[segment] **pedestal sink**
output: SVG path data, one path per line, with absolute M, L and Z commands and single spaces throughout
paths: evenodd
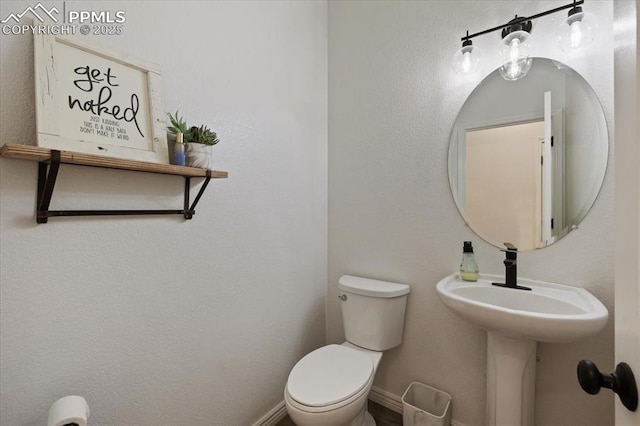
M 532 291 L 526 291 L 493 286 L 491 282 L 505 282 L 502 276 L 482 275 L 477 282 L 466 282 L 461 280 L 458 274 L 453 274 L 441 280 L 436 286 L 438 293 L 444 304 L 460 317 L 474 324 L 488 332 L 487 374 L 487 397 L 486 426 L 534 426 L 535 371 L 537 342 L 571 342 L 595 334 L 603 328 L 608 318 L 608 311 L 602 303 L 585 289 L 570 286 L 518 278 L 518 284 L 529 287 Z

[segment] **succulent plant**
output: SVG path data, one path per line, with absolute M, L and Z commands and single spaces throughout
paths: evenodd
M 189 129 L 185 135 L 185 141 L 187 142 L 198 143 L 208 145 L 216 145 L 219 141 L 215 132 L 211 130 L 206 126 L 203 125 L 199 127 L 193 126 Z
M 172 126 L 168 126 L 167 129 L 170 133 L 174 134 L 181 133 L 185 134 L 185 138 L 188 131 L 187 123 L 183 118 L 178 115 L 178 111 L 176 111 L 175 115 L 168 113 L 169 118 Z
M 215 132 L 211 130 L 206 126 L 202 125 L 200 127 L 194 126 L 189 127 L 183 117 L 179 116 L 178 111 L 176 111 L 175 115 L 168 113 L 171 124 L 172 125 L 167 127 L 168 132 L 172 134 L 182 133 L 184 136 L 184 142 L 198 143 L 208 145 L 216 145 L 219 141 Z

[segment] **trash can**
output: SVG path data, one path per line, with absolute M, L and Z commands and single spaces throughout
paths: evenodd
M 416 382 L 412 382 L 402 396 L 403 416 L 403 426 L 449 426 L 451 414 L 451 396 L 447 393 L 421 383 Z

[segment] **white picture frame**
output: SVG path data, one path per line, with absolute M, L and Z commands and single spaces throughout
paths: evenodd
M 166 131 L 162 77 L 157 65 L 106 47 L 88 44 L 75 38 L 53 35 L 36 35 L 34 37 L 34 51 L 37 143 L 40 147 L 148 162 L 168 164 L 169 158 Z

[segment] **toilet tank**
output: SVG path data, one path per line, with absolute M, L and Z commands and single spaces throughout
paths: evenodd
M 361 347 L 376 351 L 383 351 L 397 346 L 402 342 L 407 295 L 410 291 L 410 286 L 403 284 L 376 280 L 348 275 L 344 275 L 339 280 L 338 286 L 342 312 L 345 335 L 347 341 Z

